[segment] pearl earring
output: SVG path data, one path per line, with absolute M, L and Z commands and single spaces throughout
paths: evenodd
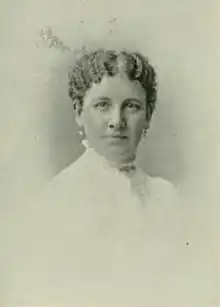
M 82 138 L 84 134 L 82 130 L 79 130 L 78 133 Z
M 81 144 L 87 149 L 89 146 L 88 142 L 85 138 L 85 134 L 83 130 L 79 130 L 78 132 L 81 138 Z

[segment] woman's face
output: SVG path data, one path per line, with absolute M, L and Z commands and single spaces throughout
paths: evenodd
M 132 82 L 123 74 L 119 74 L 113 77 L 105 76 L 99 84 L 94 84 L 87 92 L 85 96 L 82 112 L 77 117 L 77 121 L 80 126 L 84 128 L 85 133 L 90 146 L 94 148 L 97 152 L 105 157 L 109 160 L 116 163 L 126 163 L 133 160 L 136 154 L 136 150 L 141 138 L 143 129 L 147 128 L 148 124 L 146 118 L 146 95 L 144 90 L 138 82 Z

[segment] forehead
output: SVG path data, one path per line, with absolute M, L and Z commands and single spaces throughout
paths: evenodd
M 107 97 L 113 100 L 123 101 L 124 100 L 129 98 L 133 98 L 143 101 L 141 100 L 145 101 L 146 95 L 145 91 L 139 82 L 131 81 L 124 75 L 122 75 L 118 74 L 118 75 L 112 77 L 108 76 L 104 76 L 101 82 L 97 84 L 94 83 L 92 87 L 87 91 L 85 96 L 84 103 L 88 103 L 92 100 L 101 97 Z

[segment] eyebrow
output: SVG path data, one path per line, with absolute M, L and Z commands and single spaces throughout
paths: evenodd
M 95 98 L 97 100 L 112 100 L 108 97 L 102 96 Z
M 122 104 L 130 102 L 134 102 L 138 103 L 140 106 L 144 106 L 143 105 L 142 101 L 137 98 L 133 98 L 135 97 L 131 98 L 126 98 L 122 103 Z M 108 97 L 104 96 L 99 96 L 101 97 L 97 97 L 92 100 L 93 103 L 95 103 L 101 100 L 110 101 L 112 100 Z
M 134 101 L 141 105 L 143 105 L 142 101 L 136 98 L 128 98 L 123 101 L 124 102 L 133 102 Z
M 97 97 L 93 99 L 92 98 L 92 103 L 95 103 L 101 100 L 110 101 L 112 100 L 108 97 L 100 96 L 101 97 Z

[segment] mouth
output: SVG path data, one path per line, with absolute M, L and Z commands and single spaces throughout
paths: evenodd
M 116 139 L 123 140 L 128 138 L 128 137 L 124 135 L 111 135 L 106 137 L 112 139 Z

